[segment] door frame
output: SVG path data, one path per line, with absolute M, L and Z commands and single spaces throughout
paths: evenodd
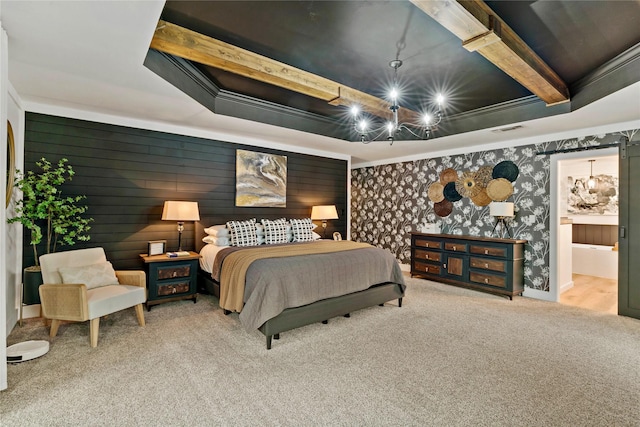
M 560 187 L 561 183 L 559 177 L 559 162 L 565 160 L 582 159 L 615 155 L 619 157 L 619 147 L 607 148 L 564 153 L 558 153 L 550 155 L 550 178 L 549 182 L 550 190 L 550 213 L 549 217 L 550 233 L 549 256 L 549 292 L 538 291 L 535 297 L 551 301 L 558 302 L 560 294 L 560 286 L 558 278 L 559 270 L 558 231 L 560 223 Z M 524 296 L 532 296 L 534 295 L 528 294 Z

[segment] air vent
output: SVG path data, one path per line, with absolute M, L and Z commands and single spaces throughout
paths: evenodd
M 513 131 L 524 127 L 521 125 L 515 125 L 513 126 L 505 127 L 492 130 L 491 132 L 496 133 L 500 133 Z

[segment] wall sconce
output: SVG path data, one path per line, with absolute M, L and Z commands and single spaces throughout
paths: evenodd
M 512 237 L 509 229 L 507 223 L 507 218 L 511 218 L 514 217 L 514 202 L 491 202 L 489 206 L 490 208 L 490 215 L 496 217 L 496 222 L 492 231 L 492 234 L 496 229 L 499 223 L 501 224 L 503 229 L 502 235 L 504 236 L 504 230 L 506 230 L 509 236 Z
M 598 183 L 598 179 L 593 176 L 593 162 L 595 162 L 595 160 L 589 160 L 590 164 L 590 175 L 588 180 L 587 181 L 587 188 L 590 190 L 595 189 Z
M 327 220 L 334 219 L 338 219 L 337 209 L 335 205 L 321 205 L 312 207 L 311 218 L 313 220 L 321 220 L 323 229 L 323 238 L 325 238 L 326 234 Z
M 182 251 L 181 242 L 181 235 L 184 228 L 184 221 L 199 221 L 200 219 L 198 207 L 198 202 L 178 201 L 165 201 L 162 216 L 162 220 L 170 220 L 177 221 L 178 225 L 178 231 L 179 235 L 178 242 L 178 251 Z

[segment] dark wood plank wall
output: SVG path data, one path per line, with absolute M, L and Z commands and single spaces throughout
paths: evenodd
M 577 224 L 572 224 L 572 242 L 577 243 L 612 246 L 618 241 L 618 226 L 616 225 Z
M 104 247 L 108 257 L 117 269 L 140 268 L 139 253 L 146 253 L 148 240 L 166 239 L 168 250 L 177 250 L 177 223 L 160 220 L 164 200 L 186 200 L 199 202 L 200 215 L 213 223 L 223 223 L 231 219 L 296 218 L 310 217 L 311 206 L 319 204 L 335 204 L 340 218 L 329 222 L 327 234 L 337 231 L 346 236 L 347 187 L 348 165 L 346 161 L 153 131 L 32 113 L 28 113 L 26 119 L 25 146 L 25 170 L 34 169 L 36 161 L 43 157 L 53 163 L 64 157 L 68 159 L 76 174 L 72 182 L 63 186 L 63 193 L 70 195 L 87 195 L 88 216 L 93 218 L 90 242 L 81 242 L 72 247 L 64 247 L 60 250 L 99 246 Z M 287 208 L 235 208 L 235 170 L 236 148 L 287 156 Z M 186 223 L 183 235 L 183 249 L 194 249 L 194 223 Z M 29 243 L 30 237 L 26 234 L 23 258 L 24 266 L 34 265 L 34 256 Z

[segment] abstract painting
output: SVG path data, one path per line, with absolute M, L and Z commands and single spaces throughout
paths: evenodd
M 241 207 L 286 207 L 287 161 L 287 156 L 269 154 L 242 150 L 237 150 L 236 155 L 236 206 Z

